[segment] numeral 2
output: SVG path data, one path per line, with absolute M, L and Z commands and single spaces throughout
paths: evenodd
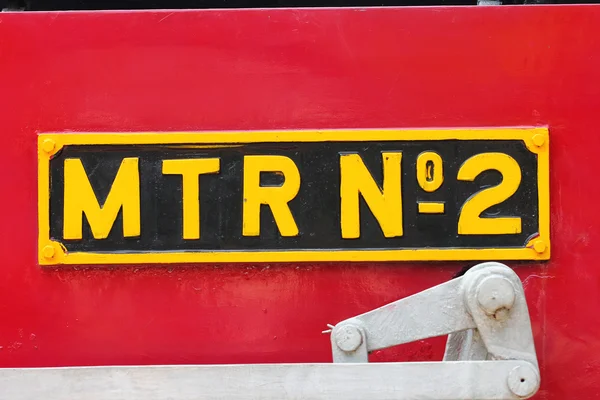
M 502 203 L 516 192 L 521 182 L 521 170 L 516 160 L 504 153 L 481 153 L 470 158 L 459 168 L 457 179 L 464 181 L 474 181 L 478 175 L 487 170 L 498 170 L 502 176 L 501 184 L 481 190 L 470 197 L 463 205 L 459 215 L 458 224 L 458 234 L 463 235 L 490 234 L 516 234 L 521 233 L 522 226 L 520 217 L 503 217 L 481 218 L 481 214 L 487 209 L 494 205 Z

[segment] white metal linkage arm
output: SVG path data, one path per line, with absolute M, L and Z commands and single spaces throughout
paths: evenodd
M 464 276 L 339 323 L 333 328 L 331 337 L 334 363 L 368 363 L 368 352 L 431 337 L 449 334 L 443 362 L 439 363 L 452 376 L 430 375 L 430 384 L 417 398 L 438 399 L 442 398 L 463 399 L 520 399 L 530 397 L 538 390 L 540 382 L 539 371 L 527 305 L 520 279 L 512 269 L 500 263 L 490 262 L 480 264 L 470 269 Z M 463 398 L 465 387 L 475 387 L 479 378 L 488 373 L 485 378 L 484 393 L 479 392 Z M 485 370 L 470 376 L 464 374 L 472 373 L 480 368 Z M 408 363 L 415 370 L 420 363 Z M 505 388 L 504 392 L 495 390 Z
M 540 379 L 527 308 L 520 280 L 510 268 L 498 263 L 485 263 L 471 269 L 462 277 L 340 323 L 332 329 L 333 364 L 261 364 L 239 365 L 98 367 L 0 369 L 0 400 L 130 400 L 285 399 L 371 400 L 386 399 L 477 400 L 520 399 L 530 397 L 538 390 Z M 444 361 L 407 363 L 368 363 L 368 352 L 403 343 L 449 333 Z

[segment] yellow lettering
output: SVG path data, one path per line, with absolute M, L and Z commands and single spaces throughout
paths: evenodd
M 162 170 L 163 174 L 170 175 L 182 175 L 183 231 L 183 239 L 200 239 L 200 213 L 199 190 L 199 175 L 219 172 L 220 168 L 220 162 L 219 158 L 208 158 L 206 159 L 186 159 L 164 160 Z
M 96 196 L 80 159 L 72 158 L 64 160 L 64 218 L 63 233 L 64 239 L 82 239 L 82 232 L 83 214 L 85 214 L 93 235 L 94 239 L 104 239 L 108 237 L 121 208 L 123 212 L 123 237 L 135 237 L 140 235 L 140 191 L 138 158 L 124 158 L 117 173 L 105 202 L 103 206 L 100 206 Z
M 458 171 L 457 179 L 463 181 L 474 181 L 483 171 L 496 170 L 502 174 L 501 184 L 483 189 L 469 197 L 463 205 L 459 215 L 458 224 L 458 235 L 518 234 L 522 233 L 522 222 L 520 217 L 488 217 L 482 218 L 481 214 L 490 207 L 501 203 L 510 198 L 519 188 L 522 177 L 520 166 L 514 158 L 504 153 L 482 153 L 467 159 Z
M 419 154 L 416 165 L 417 175 L 417 181 L 422 189 L 427 192 L 432 192 L 440 188 L 444 180 L 443 171 L 443 162 L 440 154 L 430 151 Z
M 382 152 L 383 164 L 383 190 L 379 188 L 360 156 L 356 154 L 344 154 L 340 156 L 341 185 L 340 189 L 341 205 L 341 232 L 344 239 L 360 238 L 360 223 L 359 194 L 361 194 L 380 226 L 386 238 L 403 236 L 403 224 L 401 186 L 401 166 L 402 152 Z
M 300 175 L 296 165 L 289 157 L 273 155 L 244 156 L 243 219 L 243 236 L 260 236 L 260 208 L 262 204 L 268 205 L 272 212 L 277 226 L 281 235 L 286 237 L 297 236 L 299 231 L 288 204 L 298 194 L 300 186 Z M 260 186 L 260 176 L 261 172 L 282 173 L 285 182 L 280 186 Z

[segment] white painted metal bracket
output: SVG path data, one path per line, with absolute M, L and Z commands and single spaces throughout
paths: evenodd
M 485 263 L 473 268 L 462 277 L 337 324 L 332 330 L 333 364 L 263 364 L 241 365 L 100 367 L 0 369 L 0 400 L 6 400 L 136 400 L 273 399 L 383 400 L 400 399 L 465 400 L 525 399 L 538 390 L 540 379 L 527 307 L 520 280 L 510 268 L 498 263 Z M 416 340 L 449 334 L 444 361 L 408 363 L 368 363 L 368 352 Z
M 335 363 L 368 363 L 368 354 L 372 351 L 436 336 L 449 335 L 442 365 L 457 361 L 462 362 L 461 368 L 499 367 L 487 380 L 489 392 L 485 393 L 486 398 L 506 399 L 523 399 L 534 395 L 539 388 L 540 377 L 527 305 L 521 281 L 513 270 L 502 264 L 488 261 L 471 268 L 464 276 L 342 322 L 333 327 L 331 336 L 333 357 Z M 478 397 L 460 397 L 459 393 L 465 383 L 458 380 L 446 386 L 439 386 L 441 376 L 433 375 L 429 378 L 433 383 L 416 398 L 438 399 L 442 398 L 469 399 Z M 500 371 L 501 360 L 520 362 L 509 371 Z M 507 393 L 493 392 L 492 386 L 504 384 Z M 409 363 L 413 368 L 420 363 Z M 454 391 L 456 396 L 450 397 Z

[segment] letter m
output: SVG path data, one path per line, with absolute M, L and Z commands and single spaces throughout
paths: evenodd
M 93 235 L 94 239 L 103 239 L 107 238 L 121 209 L 123 210 L 123 237 L 135 237 L 140 235 L 140 190 L 138 158 L 124 158 L 120 166 L 103 206 L 100 205 L 80 159 L 76 158 L 65 159 L 64 166 L 64 216 L 63 235 L 64 239 L 82 239 L 82 233 L 83 215 L 85 214 Z

